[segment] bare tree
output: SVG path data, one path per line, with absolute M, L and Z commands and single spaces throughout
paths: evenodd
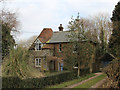
M 28 39 L 26 40 L 21 40 L 18 42 L 18 46 L 20 46 L 24 47 L 28 49 L 33 43 L 34 41 L 37 37 L 38 36 L 33 36 Z
M 2 56 L 4 57 L 8 55 L 11 48 L 13 48 L 15 45 L 15 40 L 14 36 L 16 35 L 16 32 L 19 32 L 19 28 L 18 28 L 20 24 L 19 25 L 19 21 L 17 16 L 18 14 L 14 12 L 12 12 L 7 9 L 4 8 L 6 7 L 2 8 L 2 10 L 0 10 L 0 24 L 2 28 L 1 27 L 2 31 L 1 29 L 2 33 L 1 31 L 2 36 L 1 34 L 2 38 Z M 1 0 L 0 3 L 5 1 L 7 0 Z
M 91 35 L 89 36 L 93 38 L 91 39 L 96 39 L 97 44 L 96 51 L 95 59 L 96 67 L 95 66 L 96 71 L 99 70 L 100 62 L 101 64 L 101 59 L 104 54 L 108 52 L 108 44 L 112 29 L 112 24 L 110 20 L 110 15 L 106 13 L 99 13 L 96 15 L 91 17 L 91 21 L 93 24 L 94 26 L 92 31 L 91 29 Z
M 108 43 L 110 36 L 112 28 L 112 24 L 110 20 L 110 15 L 106 13 L 97 13 L 99 14 L 95 16 L 94 15 L 92 19 L 94 26 L 94 27 L 97 31 L 98 39 L 99 43 L 104 44 L 102 43 L 107 44 L 108 44 Z M 105 48 L 107 47 L 105 46 L 104 46 Z
M 0 19 L 2 22 L 2 24 L 6 24 L 8 28 L 9 27 L 11 30 L 12 31 L 16 31 L 14 32 L 18 31 L 18 27 L 20 24 L 20 23 L 17 18 L 18 18 L 16 13 L 12 12 L 5 10 L 7 11 L 3 10 L 2 11 L 0 14 Z

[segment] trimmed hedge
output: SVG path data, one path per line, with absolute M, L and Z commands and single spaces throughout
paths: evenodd
M 3 77 L 2 80 L 2 87 L 5 88 L 43 88 L 49 85 L 53 85 L 58 84 L 65 81 L 71 80 L 77 78 L 77 72 L 75 71 L 71 71 L 73 72 L 66 72 L 51 76 L 40 78 L 30 78 L 22 80 L 20 78 L 16 77 Z
M 19 84 L 21 81 L 21 79 L 17 77 L 2 77 L 2 88 L 14 88 L 18 87 L 19 88 L 20 87 Z

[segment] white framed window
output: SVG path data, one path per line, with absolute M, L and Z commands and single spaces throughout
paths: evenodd
M 41 50 L 41 49 L 43 45 L 38 38 L 35 42 L 35 50 L 37 51 Z
M 38 50 L 36 51 L 41 50 L 41 44 L 40 43 L 36 43 L 35 46 L 35 50 Z
M 59 47 L 59 52 L 63 51 L 62 50 L 62 46 L 60 42 Z
M 35 58 L 35 67 L 41 67 L 41 58 Z

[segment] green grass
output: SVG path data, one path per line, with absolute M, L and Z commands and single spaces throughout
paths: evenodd
M 51 76 L 56 75 L 67 72 L 71 72 L 69 71 L 63 71 L 61 72 L 44 72 L 44 75 L 47 76 Z
M 105 78 L 106 76 L 106 74 L 103 74 L 91 80 L 87 81 L 87 82 L 80 85 L 74 88 L 89 88 L 94 85 L 98 82 Z
M 70 81 L 64 82 L 60 84 L 55 85 L 47 87 L 48 88 L 62 88 L 75 84 L 79 82 L 87 79 L 96 75 L 92 73 L 93 74 L 89 74 L 85 76 L 77 78 L 79 79 L 74 79 Z

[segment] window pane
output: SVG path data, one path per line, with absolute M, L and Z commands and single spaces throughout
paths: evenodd
M 36 67 L 38 64 L 38 59 L 34 59 L 36 60 Z
M 39 67 L 41 63 L 41 59 L 39 59 Z
M 41 58 L 36 58 L 35 61 L 35 66 L 41 66 Z
M 61 51 L 61 44 L 59 44 L 59 51 Z
M 35 46 L 36 51 L 37 50 L 41 50 L 41 44 L 40 43 L 36 43 Z
M 77 45 L 74 45 L 73 47 L 73 51 L 76 52 L 77 50 Z
M 41 48 L 41 44 L 39 42 L 39 51 Z
M 36 43 L 36 50 L 38 50 L 38 43 Z

